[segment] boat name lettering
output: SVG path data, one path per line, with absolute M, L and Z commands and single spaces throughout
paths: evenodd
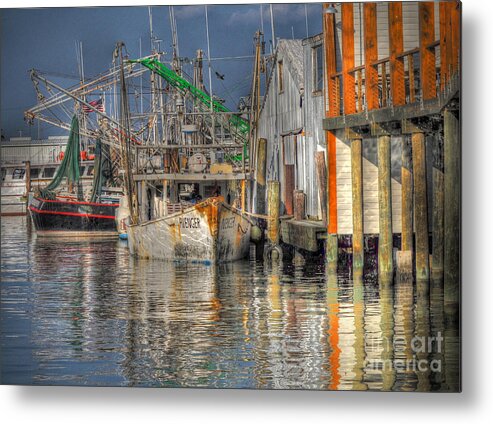
M 224 230 L 234 228 L 235 218 L 236 217 L 231 217 L 227 218 L 224 218 L 221 223 L 221 229 Z
M 189 217 L 179 218 L 180 227 L 185 229 L 190 228 L 199 228 L 200 224 L 200 218 Z

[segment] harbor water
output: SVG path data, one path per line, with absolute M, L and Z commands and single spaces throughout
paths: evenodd
M 138 259 L 129 256 L 126 241 L 114 240 L 37 238 L 26 217 L 2 217 L 1 224 L 1 384 L 289 389 L 403 391 L 456 391 L 459 386 L 459 335 L 456 328 L 448 327 L 443 310 L 443 287 L 437 282 L 417 283 L 411 280 L 397 279 L 389 283 L 379 282 L 374 269 L 366 269 L 364 278 L 354 278 L 343 260 L 337 275 L 326 273 L 323 260 L 286 262 L 279 266 L 267 266 L 252 259 L 216 266 L 171 263 Z

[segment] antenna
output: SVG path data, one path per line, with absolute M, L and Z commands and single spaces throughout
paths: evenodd
M 150 44 L 151 52 L 153 52 L 153 42 L 154 38 L 153 27 L 152 10 L 152 6 L 148 6 L 149 21 L 150 31 Z
M 264 26 L 263 9 L 263 5 L 261 4 L 259 5 L 260 9 L 260 20 L 261 28 L 261 32 L 264 33 Z
M 304 6 L 305 12 L 305 19 L 306 31 L 306 35 L 307 39 L 309 37 L 308 22 L 307 6 L 306 2 Z
M 276 43 L 274 27 L 273 7 L 273 6 L 274 5 L 270 4 L 270 9 L 271 25 L 272 43 L 272 48 L 274 52 L 276 48 Z
M 170 5 L 169 8 L 169 12 L 171 28 L 172 33 L 173 55 L 175 58 L 179 57 L 179 52 L 178 37 L 176 21 L 174 11 L 174 7 Z
M 209 80 L 209 84 L 211 103 L 211 112 L 213 108 L 213 100 L 212 79 L 211 73 L 210 48 L 209 30 L 208 15 L 208 8 L 206 4 L 205 6 L 205 10 L 206 28 L 207 44 L 208 66 Z

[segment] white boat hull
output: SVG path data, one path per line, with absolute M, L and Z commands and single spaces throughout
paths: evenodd
M 127 228 L 130 253 L 139 257 L 177 261 L 200 262 L 208 262 L 212 263 L 233 261 L 247 257 L 249 253 L 251 221 L 239 211 L 227 205 L 218 198 L 205 200 L 206 201 L 178 213 L 136 225 L 132 225 Z

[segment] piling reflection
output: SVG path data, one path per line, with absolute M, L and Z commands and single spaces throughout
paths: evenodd
M 8 226 L 2 219 L 2 380 L 6 383 L 138 386 L 159 387 L 215 387 L 341 390 L 378 390 L 449 391 L 459 389 L 459 329 L 444 318 L 442 282 L 416 282 L 409 278 L 381 281 L 367 275 L 352 275 L 351 264 L 340 266 L 337 273 L 325 269 L 323 262 L 303 259 L 268 266 L 254 260 L 211 266 L 150 261 L 129 257 L 125 244 L 115 240 L 77 240 L 45 239 L 27 235 L 25 221 L 13 218 Z

